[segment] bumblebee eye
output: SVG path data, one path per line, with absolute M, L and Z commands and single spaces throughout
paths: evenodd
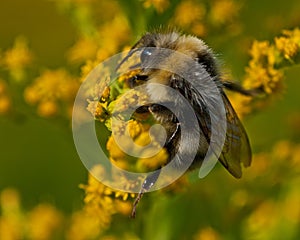
M 145 62 L 145 61 L 150 58 L 154 51 L 154 49 L 152 46 L 151 48 L 147 47 L 142 51 L 142 52 L 140 56 L 140 58 L 141 62 Z

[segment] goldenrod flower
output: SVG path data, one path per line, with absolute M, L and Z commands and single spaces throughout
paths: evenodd
M 95 59 L 99 46 L 99 45 L 96 40 L 97 39 L 92 38 L 84 37 L 78 40 L 72 48 L 68 51 L 68 55 L 67 56 L 70 62 L 80 62 L 78 63 L 84 62 L 88 60 Z
M 238 207 L 242 208 L 242 207 L 246 206 L 246 205 L 249 201 L 250 197 L 248 192 L 244 189 L 239 189 L 241 190 L 237 190 L 232 196 L 230 200 L 231 202 L 234 206 L 234 207 Z
M 194 238 L 192 239 L 197 240 L 220 240 L 222 239 L 219 234 L 218 234 L 216 230 L 215 230 L 211 227 L 206 227 L 202 229 L 194 236 Z
M 288 232 L 293 240 L 296 235 L 300 220 L 300 192 L 298 187 L 300 183 L 299 172 L 299 157 L 300 145 L 286 140 L 281 140 L 275 144 L 270 152 L 264 152 L 254 155 L 253 162 L 255 163 L 250 170 L 250 176 L 246 176 L 247 179 L 256 183 L 263 179 L 264 185 L 261 187 L 268 189 L 273 185 L 275 193 L 274 195 L 269 194 L 264 197 L 252 195 L 242 190 L 242 192 L 238 191 L 236 194 L 241 196 L 241 201 L 246 197 L 247 206 L 253 206 L 253 210 L 246 219 L 244 226 L 244 236 L 248 238 L 265 239 L 284 238 Z M 281 188 L 276 188 L 276 186 L 281 186 Z
M 15 240 L 22 239 L 23 229 L 24 231 L 22 215 L 20 207 L 20 198 L 18 192 L 13 189 L 4 189 L 0 194 L 0 205 L 1 209 L 0 216 L 0 239 L 8 239 Z
M 261 88 L 266 94 L 270 94 L 274 92 L 282 92 L 283 78 L 283 74 L 282 69 L 279 68 L 280 64 L 282 64 L 284 58 L 291 60 L 299 51 L 300 41 L 299 32 L 298 28 L 293 31 L 284 31 L 285 36 L 275 38 L 275 44 L 272 44 L 267 41 L 259 42 L 255 40 L 250 51 L 252 58 L 249 63 L 249 65 L 246 69 L 247 76 L 244 82 L 244 86 L 248 88 Z
M 42 101 L 38 104 L 37 113 L 42 117 L 48 117 L 55 116 L 58 112 L 58 107 L 55 101 L 49 100 L 44 100 L 46 101 Z
M 98 31 L 98 38 L 101 43 L 100 47 L 97 52 L 97 60 L 98 62 L 102 61 L 106 59 L 117 52 L 124 44 L 130 40 L 129 36 L 131 31 L 129 26 L 128 21 L 123 14 L 119 13 L 121 14 L 116 15 L 113 19 L 102 25 L 100 27 Z M 112 31 L 112 29 L 117 29 L 117 31 Z
M 0 115 L 3 114 L 7 113 L 10 110 L 11 106 L 11 102 L 10 98 L 8 94 L 7 84 L 2 80 L 0 78 Z
M 99 217 L 95 214 L 91 214 L 89 213 L 84 210 L 72 214 L 70 226 L 66 233 L 66 239 L 69 240 L 77 240 L 96 239 L 103 231 L 103 230 L 99 221 Z
M 275 43 L 276 47 L 279 51 L 283 53 L 284 57 L 289 60 L 293 60 L 292 59 L 298 52 L 299 54 L 300 40 L 300 31 L 297 27 L 295 30 L 291 31 L 286 30 L 282 32 L 284 36 L 275 38 Z
M 63 218 L 62 214 L 55 208 L 52 205 L 48 204 L 39 204 L 33 209 L 32 209 L 28 215 L 28 235 L 29 239 L 42 240 L 48 240 L 52 239 L 59 230 L 62 230 Z
M 97 218 L 98 224 L 102 230 L 107 228 L 110 224 L 112 215 L 119 213 L 127 215 L 129 210 L 129 203 L 120 203 L 120 199 L 125 202 L 129 197 L 134 198 L 135 194 L 120 191 L 112 189 L 104 185 L 91 175 L 89 175 L 88 185 L 80 185 L 85 190 L 86 194 L 84 201 L 85 201 L 85 212 L 90 215 Z M 94 167 L 92 171 L 94 175 L 100 176 L 104 174 L 104 170 L 100 165 Z M 128 181 L 124 181 L 124 186 L 125 188 L 127 184 L 129 189 Z M 118 180 L 121 184 L 122 180 L 118 176 Z
M 187 1 L 182 1 L 177 7 L 175 13 L 174 22 L 179 25 L 182 26 L 189 26 L 194 23 L 200 20 L 202 20 L 206 13 L 206 9 L 204 5 L 198 3 L 197 1 L 193 0 L 189 0 Z
M 216 1 L 212 1 L 211 8 L 210 16 L 213 23 L 217 25 L 221 25 L 232 21 L 238 14 L 240 9 L 240 5 L 234 1 L 230 0 L 218 0 Z
M 205 5 L 194 0 L 189 0 L 187 1 L 181 1 L 177 7 L 176 8 L 173 21 L 176 26 L 179 26 L 183 28 L 188 29 L 193 33 L 199 36 L 203 36 L 206 32 L 206 26 L 204 25 L 202 20 L 203 20 L 206 14 L 206 9 Z
M 278 220 L 278 212 L 280 211 L 274 202 L 274 201 L 269 200 L 264 202 L 258 206 L 250 216 L 247 222 L 246 233 L 245 233 L 248 238 L 252 238 L 256 235 L 256 239 L 269 239 L 272 235 L 272 231 L 276 229 L 276 225 Z
M 11 76 L 15 79 L 19 81 L 23 79 L 25 74 L 24 69 L 29 66 L 32 62 L 33 58 L 33 53 L 29 50 L 27 42 L 25 38 L 20 36 L 20 37 L 16 38 L 14 45 L 12 48 L 4 52 L 1 60 L 0 61 L 0 65 L 1 65 L 9 71 Z
M 239 94 L 230 94 L 229 97 L 232 105 L 239 117 L 241 118 L 246 115 L 250 113 L 252 109 L 251 106 L 252 97 L 246 96 Z
M 33 105 L 38 105 L 38 114 L 45 117 L 56 115 L 61 107 L 61 103 L 69 105 L 66 112 L 68 114 L 70 114 L 69 108 L 71 108 L 76 94 L 79 86 L 78 80 L 70 75 L 66 70 L 62 69 L 56 70 L 45 70 L 39 77 L 35 79 L 32 85 L 27 87 L 24 93 L 24 97 L 27 103 Z
M 170 4 L 169 0 L 145 0 L 143 5 L 144 5 L 145 8 L 149 8 L 149 7 L 153 6 L 158 13 L 162 13 L 168 8 Z
M 241 115 L 248 113 L 254 106 L 259 108 L 266 104 L 266 98 L 270 96 L 275 96 L 283 92 L 284 88 L 284 74 L 283 70 L 287 64 L 284 60 L 288 60 L 290 64 L 296 64 L 298 60 L 297 57 L 299 53 L 300 39 L 300 32 L 298 28 L 290 31 L 283 31 L 283 36 L 275 38 L 274 43 L 267 41 L 254 41 L 250 51 L 251 58 L 247 67 L 246 68 L 246 75 L 243 82 L 243 86 L 247 89 L 254 89 L 265 94 L 264 102 L 246 97 L 239 96 L 232 98 L 232 103 L 236 108 L 237 112 Z

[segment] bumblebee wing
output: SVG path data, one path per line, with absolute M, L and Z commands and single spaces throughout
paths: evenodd
M 230 173 L 236 178 L 240 178 L 242 175 L 241 162 L 246 167 L 250 166 L 251 162 L 252 155 L 249 140 L 245 130 L 230 102 L 224 92 L 222 92 L 222 97 L 224 104 L 226 112 L 227 124 L 226 137 L 222 152 L 220 156 L 219 155 L 219 160 Z

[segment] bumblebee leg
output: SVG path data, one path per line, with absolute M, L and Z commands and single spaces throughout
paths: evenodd
M 237 92 L 246 96 L 255 96 L 263 93 L 262 89 L 258 88 L 254 89 L 244 89 L 240 84 L 233 82 L 228 81 L 224 81 L 223 84 L 223 86 L 227 89 L 231 91 L 233 91 Z
M 128 79 L 128 84 L 130 88 L 133 88 L 137 86 L 138 85 L 138 81 L 146 81 L 148 78 L 148 76 L 144 75 L 136 75 Z
M 149 113 L 149 106 L 147 105 L 143 105 L 145 106 L 141 106 L 136 109 L 135 112 L 141 114 L 145 113 Z
M 172 128 L 169 128 L 170 133 L 167 135 L 169 136 L 164 146 L 167 150 L 171 157 L 171 150 L 173 147 L 173 142 L 178 138 L 178 134 L 180 134 L 180 123 L 177 122 L 177 119 L 174 114 L 170 112 L 167 108 L 161 105 L 157 104 L 152 104 L 149 106 L 142 106 L 135 111 L 139 112 L 143 112 L 148 110 L 150 113 L 155 114 L 160 113 L 165 114 L 170 121 L 172 122 L 171 127 Z M 160 174 L 161 170 L 161 168 L 159 168 L 159 169 L 147 176 L 143 183 L 140 191 L 138 195 L 133 204 L 133 207 L 131 215 L 132 218 L 135 218 L 136 214 L 136 208 L 144 193 L 150 190 L 151 188 L 156 182 Z
M 178 133 L 179 133 L 180 129 L 180 123 L 176 123 L 176 128 L 174 132 L 173 132 L 171 136 L 168 140 L 165 146 L 167 147 L 168 145 L 169 144 L 173 141 Z
M 133 207 L 131 215 L 132 218 L 135 218 L 136 214 L 136 209 L 138 204 L 142 197 L 145 192 L 149 191 L 152 186 L 154 185 L 158 178 L 160 174 L 161 170 L 161 168 L 159 168 L 159 169 L 147 176 L 142 185 L 142 187 L 138 195 L 133 204 Z

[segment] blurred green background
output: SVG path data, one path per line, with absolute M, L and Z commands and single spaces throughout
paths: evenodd
M 79 1 L 65 0 L 61 1 L 47 0 L 0 0 L 0 58 L 3 58 L 5 51 L 12 48 L 17 37 L 24 36 L 33 55 L 32 63 L 26 68 L 24 78 L 14 79 L 0 60 L 0 78 L 6 83 L 12 106 L 8 112 L 0 114 L 0 191 L 6 188 L 15 188 L 20 194 L 24 209 L 30 209 L 41 202 L 50 202 L 66 215 L 83 207 L 84 192 L 77 186 L 87 181 L 87 172 L 77 155 L 73 142 L 69 115 L 64 112 L 48 117 L 40 116 L 36 111 L 36 106 L 28 104 L 24 99 L 24 90 L 46 69 L 66 68 L 71 75 L 80 78 L 81 68 L 88 59 L 80 61 L 70 61 L 70 50 L 81 37 L 90 37 L 99 41 L 99 48 L 104 37 L 100 34 L 95 37 L 92 30 L 110 21 L 110 17 L 121 12 L 125 17 L 130 30 L 124 41 L 114 48 L 119 51 L 135 42 L 146 30 L 168 24 L 172 25 L 176 8 L 182 1 L 170 1 L 167 8 L 160 11 L 151 5 L 151 1 Z M 154 192 L 150 205 L 154 205 L 148 215 L 129 223 L 131 230 L 142 239 L 180 239 L 192 239 L 198 227 L 207 224 L 217 229 L 219 233 L 218 238 L 213 235 L 205 239 L 297 239 L 300 235 L 300 212 L 296 225 L 296 233 L 289 235 L 276 235 L 278 238 L 264 236 L 249 238 L 241 233 L 241 228 L 230 224 L 230 214 L 224 208 L 232 189 L 239 188 L 242 181 L 235 181 L 220 167 L 205 179 L 195 181 L 184 194 L 169 199 Z M 239 7 L 238 13 L 221 25 L 210 23 L 213 21 L 203 17 L 203 23 L 206 29 L 200 36 L 211 46 L 235 79 L 243 79 L 249 58 L 249 50 L 253 41 L 271 40 L 285 29 L 291 29 L 300 26 L 300 2 L 296 0 L 287 1 L 259 0 L 234 1 Z M 251 141 L 254 153 L 271 152 L 277 142 L 282 140 L 298 144 L 300 139 L 300 112 L 299 83 L 300 67 L 295 65 L 285 70 L 285 92 L 265 107 L 248 115 L 243 120 Z M 257 194 L 262 202 L 264 198 L 277 198 L 278 188 L 269 190 L 277 185 L 273 182 L 264 181 L 264 175 L 255 182 L 246 180 L 242 183 L 249 195 Z M 107 39 L 113 38 L 120 29 L 111 27 L 110 31 L 102 31 Z M 218 1 L 189 1 L 206 5 L 208 14 L 212 3 Z M 250 205 L 238 213 L 242 218 L 253 210 Z M 291 170 L 277 167 L 275 171 L 285 176 Z M 188 27 L 180 26 L 187 33 L 193 33 Z M 210 189 L 214 187 L 227 193 L 222 197 L 223 193 Z M 219 200 L 210 205 L 210 198 L 214 197 Z M 106 6 L 119 6 L 105 10 Z M 121 227 L 115 231 L 125 232 Z M 223 182 L 232 186 L 222 186 Z M 123 220 L 115 219 L 117 224 Z M 219 224 L 228 222 L 228 226 Z M 281 187 L 286 192 L 284 183 Z M 150 2 L 149 8 L 145 3 Z
M 79 183 L 84 182 L 87 174 L 77 155 L 72 138 L 70 124 L 66 119 L 45 119 L 38 117 L 30 107 L 24 103 L 22 90 L 24 86 L 20 82 L 12 91 L 14 102 L 15 111 L 9 115 L 0 117 L 0 188 L 13 187 L 20 191 L 25 206 L 31 207 L 42 200 L 46 200 L 54 203 L 60 208 L 66 211 L 72 211 L 82 201 L 82 192 L 78 187 Z M 11 48 L 16 36 L 25 36 L 34 55 L 34 66 L 29 70 L 27 83 L 32 82 L 35 75 L 44 68 L 55 68 L 64 66 L 66 62 L 64 53 L 76 39 L 76 31 L 69 18 L 58 11 L 56 4 L 52 1 L 41 1 L 37 0 L 21 1 L 0 1 L 0 50 Z M 7 73 L 1 68 L 1 78 L 7 78 Z

